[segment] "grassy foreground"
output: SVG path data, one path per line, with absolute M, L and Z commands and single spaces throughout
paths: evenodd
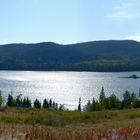
M 0 110 L 0 140 L 12 140 L 10 139 L 17 140 L 104 140 L 116 140 L 120 139 L 135 140 L 140 140 L 140 109 L 134 109 L 114 111 L 89 112 L 66 111 L 50 111 L 43 109 L 31 109 L 11 108 L 4 108 Z

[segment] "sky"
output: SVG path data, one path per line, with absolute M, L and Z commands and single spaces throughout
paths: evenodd
M 19 43 L 29 43 L 46 42 L 50 41 L 62 44 L 69 44 L 89 41 L 102 40 L 115 40 L 130 39 L 140 41 L 140 0 L 0 0 L 0 44 Z

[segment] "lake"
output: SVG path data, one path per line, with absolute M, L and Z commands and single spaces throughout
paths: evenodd
M 135 74 L 140 77 L 140 72 L 117 72 L 119 73 L 113 72 L 114 73 L 108 72 L 51 72 L 29 71 L 0 71 L 0 90 L 2 91 L 2 95 L 6 101 L 6 99 L 8 94 L 12 91 L 13 95 L 15 97 L 20 94 L 22 94 L 22 98 L 23 97 L 29 96 L 34 102 L 35 98 L 37 98 L 41 101 L 45 98 L 49 99 L 51 98 L 57 102 L 63 104 L 70 109 L 74 109 L 77 108 L 79 97 L 81 97 L 82 101 L 82 105 L 86 105 L 85 104 L 88 100 L 92 100 L 93 97 L 98 98 L 102 87 L 104 87 L 106 95 L 107 96 L 108 96 L 113 93 L 114 93 L 120 98 L 122 98 L 122 96 L 125 90 L 130 90 L 128 91 L 134 92 L 138 95 L 140 87 L 140 79 L 136 79 L 118 78 L 128 76 Z

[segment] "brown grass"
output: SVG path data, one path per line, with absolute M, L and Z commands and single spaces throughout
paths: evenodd
M 44 110 L 30 109 L 3 108 L 0 112 L 0 140 L 125 140 L 123 139 L 132 140 L 140 140 L 140 109 L 135 109 L 116 111 L 109 111 L 93 112 L 89 113 L 72 111 L 57 111 L 59 112 L 53 111 Z
M 19 125 L 11 126 L 13 125 L 8 126 L 8 125 L 1 124 L 0 131 L 0 140 L 139 140 L 140 138 L 140 129 L 136 127 L 127 127 L 115 129 L 106 129 L 106 130 L 91 128 L 83 128 L 73 127 L 69 126 L 61 128 L 49 127 L 38 125 Z

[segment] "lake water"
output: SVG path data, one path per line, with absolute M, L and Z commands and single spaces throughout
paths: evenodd
M 5 100 L 6 100 L 7 95 L 11 92 L 12 89 L 13 95 L 14 96 L 18 96 L 16 95 L 22 94 L 22 97 L 27 96 L 29 96 L 32 100 L 32 102 L 36 98 L 37 98 L 41 101 L 45 98 L 51 99 L 49 98 L 51 98 L 57 102 L 63 104 L 70 109 L 74 109 L 77 108 L 79 97 L 81 97 L 82 101 L 82 105 L 84 105 L 88 100 L 93 98 L 93 95 L 97 100 L 98 98 L 102 87 L 104 87 L 106 95 L 107 96 L 108 96 L 113 93 L 114 93 L 120 98 L 122 97 L 124 90 L 128 90 L 132 92 L 139 93 L 140 85 L 140 79 L 134 79 L 120 78 L 118 77 L 129 76 L 135 74 L 140 77 L 140 72 L 123 72 L 115 73 L 93 72 L 48 72 L 20 71 L 0 71 L 0 89 Z

